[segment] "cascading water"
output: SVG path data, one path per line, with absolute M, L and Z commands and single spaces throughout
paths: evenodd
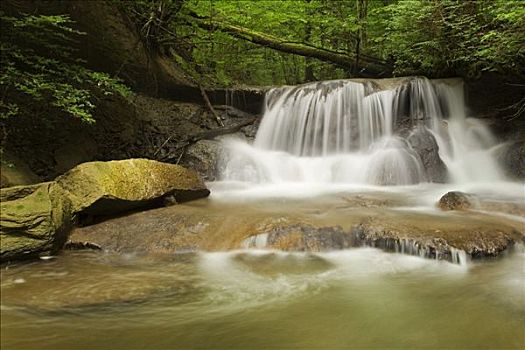
M 274 88 L 266 94 L 266 109 L 253 145 L 243 141 L 230 140 L 226 143 L 229 151 L 224 163 L 223 180 L 231 180 L 260 183 L 283 183 L 292 182 L 361 184 L 376 185 L 406 185 L 433 181 L 432 175 L 423 153 L 433 151 L 447 173 L 451 182 L 491 181 L 502 179 L 502 174 L 490 151 L 496 144 L 488 129 L 480 121 L 466 117 L 462 82 L 455 80 L 432 81 L 422 78 L 401 79 L 394 88 L 378 89 L 376 83 L 343 80 L 313 83 L 299 86 Z M 413 135 L 425 132 L 431 137 L 435 149 L 414 145 L 412 141 Z

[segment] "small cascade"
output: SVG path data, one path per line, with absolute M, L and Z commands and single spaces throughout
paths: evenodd
M 262 249 L 267 247 L 268 237 L 268 233 L 262 233 L 264 234 L 259 234 L 252 236 L 249 237 L 243 240 L 241 244 L 241 247 L 246 249 L 251 248 L 253 248 Z
M 242 141 L 228 141 L 226 145 L 229 152 L 224 160 L 222 179 L 255 183 L 332 183 L 378 185 L 407 185 L 433 181 L 434 177 L 428 173 L 437 170 L 425 168 L 427 164 L 442 164 L 442 175 L 449 171 L 449 179 L 455 182 L 487 181 L 502 180 L 503 176 L 491 153 L 496 143 L 490 132 L 481 121 L 466 117 L 462 82 L 455 80 L 432 81 L 424 78 L 404 78 L 388 88 L 380 90 L 380 81 L 362 82 L 343 80 L 311 83 L 299 86 L 288 86 L 272 89 L 267 93 L 265 112 L 253 144 Z M 414 144 L 408 136 L 424 129 L 432 140 L 431 146 L 418 143 Z M 425 159 L 430 146 L 438 161 Z
M 450 252 L 451 258 L 453 263 L 461 265 L 466 265 L 468 261 L 468 256 L 466 252 L 462 250 L 451 247 L 450 248 Z
M 442 97 L 448 112 L 448 119 L 446 124 L 436 123 L 432 128 L 440 149 L 440 156 L 447 166 L 453 181 L 459 183 L 500 181 L 504 176 L 492 152 L 498 145 L 487 126 L 480 120 L 466 117 L 465 110 L 464 93 L 462 87 L 437 86 L 439 93 Z
M 385 239 L 366 240 L 354 239 L 354 246 L 369 247 L 377 248 L 386 251 L 401 254 L 415 256 L 428 259 L 443 260 L 462 266 L 466 266 L 469 260 L 468 254 L 463 250 L 448 246 L 436 247 L 427 245 L 412 239 L 400 238 L 402 239 L 390 238 L 383 238 Z M 274 248 L 271 242 L 275 240 L 275 237 L 271 237 L 269 233 L 256 234 L 245 239 L 241 242 L 240 247 L 244 249 L 270 249 Z

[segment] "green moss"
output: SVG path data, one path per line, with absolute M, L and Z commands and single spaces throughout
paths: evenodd
M 81 164 L 61 177 L 58 181 L 61 186 L 69 192 L 74 203 L 74 211 L 78 212 L 86 209 L 102 199 L 106 201 L 113 200 L 140 202 L 152 200 L 179 190 L 202 190 L 206 188 L 197 173 L 177 165 L 167 164 L 145 159 L 132 159 L 128 160 L 105 162 L 93 162 Z
M 41 252 L 52 253 L 61 247 L 65 239 L 71 216 L 70 201 L 65 192 L 59 187 L 51 183 L 41 183 L 36 190 L 33 186 L 21 186 L 2 191 L 3 196 L 2 213 L 0 217 L 1 236 L 0 261 L 21 259 L 36 255 Z

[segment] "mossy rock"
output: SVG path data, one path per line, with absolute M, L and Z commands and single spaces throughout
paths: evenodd
M 52 182 L 28 186 L 18 186 L 0 190 L 0 207 L 1 211 L 0 222 L 0 235 L 1 239 L 0 250 L 0 261 L 17 260 L 36 257 L 42 255 L 53 254 L 60 249 L 66 240 L 72 222 L 71 202 L 63 189 Z
M 131 159 L 118 161 L 98 162 L 90 162 L 79 165 L 65 174 L 56 179 L 57 183 L 66 190 L 73 204 L 73 212 L 91 215 L 109 215 L 142 207 L 154 206 L 161 203 L 167 197 L 179 202 L 205 197 L 210 193 L 202 180 L 196 172 L 177 165 L 169 164 L 146 159 Z

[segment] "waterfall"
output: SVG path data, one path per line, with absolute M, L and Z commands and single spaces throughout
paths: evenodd
M 267 93 L 265 101 L 265 112 L 253 144 L 238 139 L 225 142 L 228 150 L 223 166 L 222 179 L 258 183 L 281 183 L 294 182 L 387 185 L 406 185 L 435 181 L 435 168 L 443 167 L 444 177 L 453 182 L 490 181 L 501 179 L 502 175 L 490 152 L 497 143 L 482 121 L 467 117 L 463 93 L 463 83 L 458 80 L 439 80 L 433 81 L 423 78 L 403 78 L 395 80 L 360 81 L 340 80 L 274 88 Z

